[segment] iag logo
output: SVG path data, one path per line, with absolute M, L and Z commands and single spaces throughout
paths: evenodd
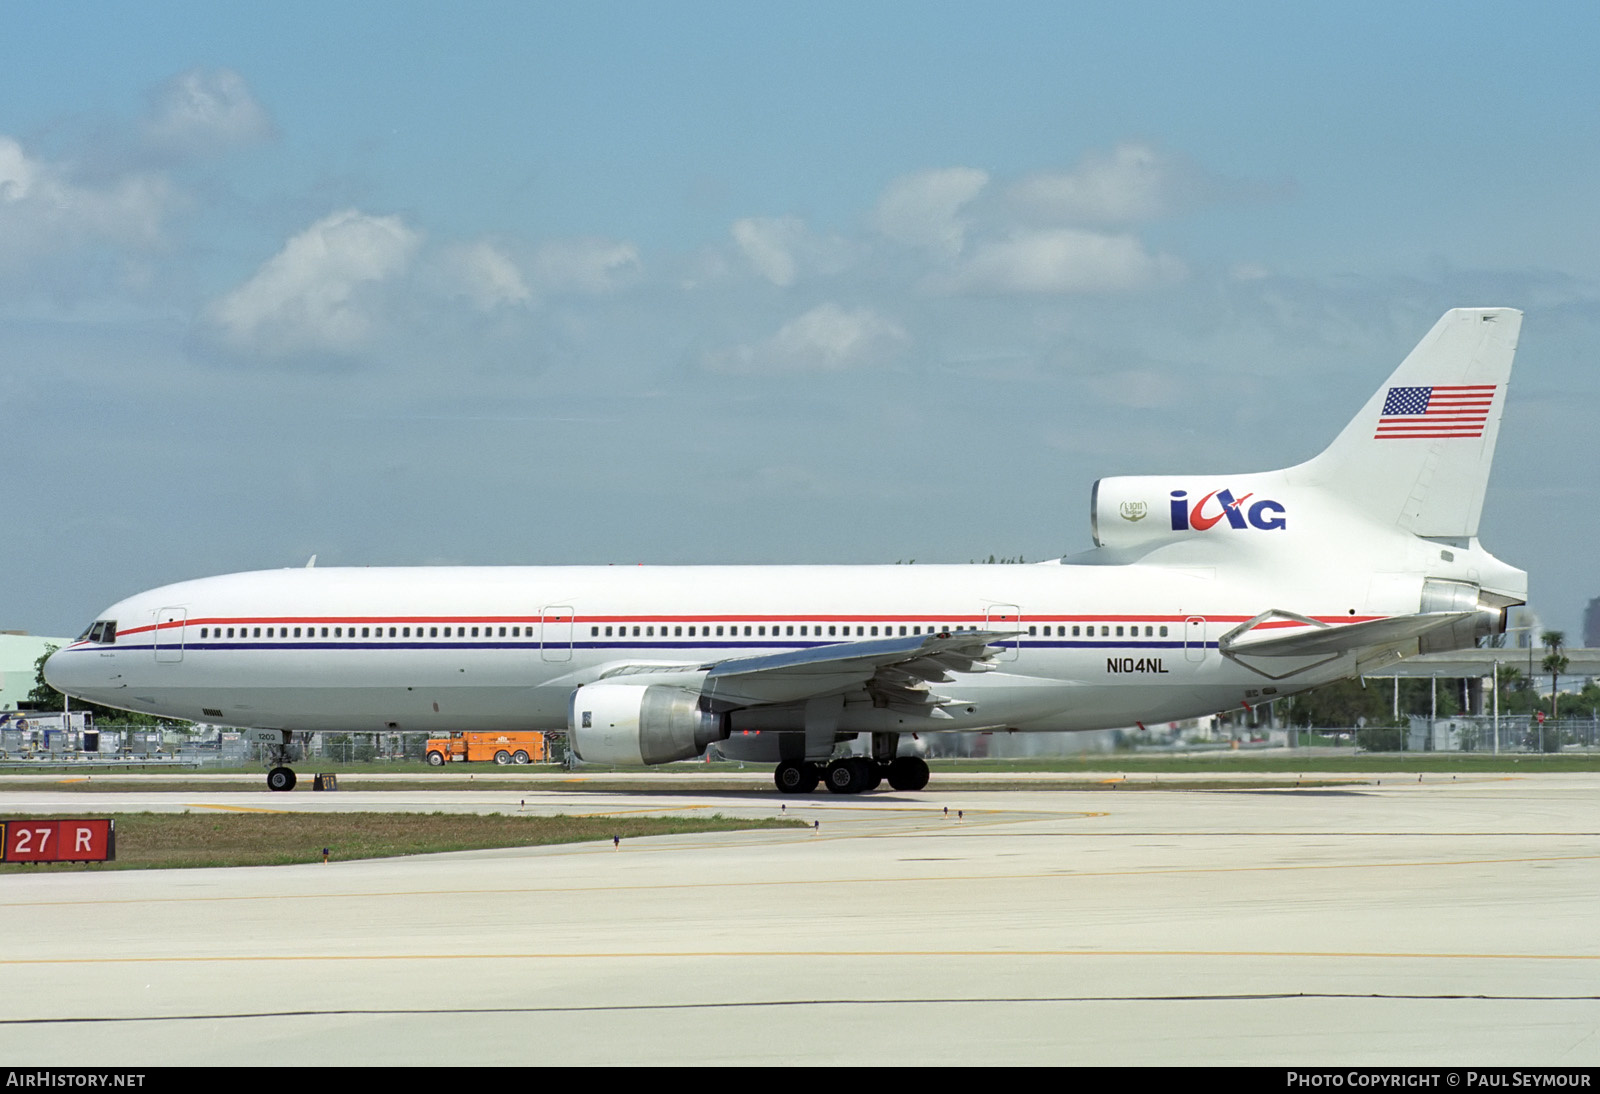
M 1172 529 L 1176 531 L 1191 530 L 1206 531 L 1225 519 L 1231 528 L 1244 530 L 1250 527 L 1260 530 L 1285 530 L 1285 508 L 1280 502 L 1260 499 L 1246 509 L 1245 504 L 1254 494 L 1247 494 L 1236 500 L 1227 488 L 1206 495 L 1191 507 L 1187 500 L 1187 491 L 1172 490 L 1170 505 Z

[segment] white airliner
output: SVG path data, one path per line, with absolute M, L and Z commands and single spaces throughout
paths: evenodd
M 1527 575 L 1487 553 L 1476 536 L 1522 314 L 1512 309 L 1450 310 L 1321 455 L 1286 470 L 1239 474 L 1122 477 L 1098 480 L 1091 501 L 1095 549 L 1047 564 L 693 567 L 301 568 L 199 578 L 119 601 L 45 667 L 51 685 L 77 698 L 151 714 L 252 728 L 275 748 L 296 731 L 564 730 L 580 759 L 606 764 L 658 764 L 695 757 L 716 742 L 724 755 L 775 764 L 779 790 L 857 793 L 887 782 L 903 791 L 926 786 L 928 765 L 900 745 L 907 735 L 969 730 L 1074 731 L 1162 722 L 1236 709 L 1385 666 L 1411 653 L 1464 648 L 1504 627 L 1504 610 L 1525 600 Z M 268 786 L 287 791 L 296 779 L 277 750 Z M 842 743 L 868 734 L 871 756 L 834 758 Z

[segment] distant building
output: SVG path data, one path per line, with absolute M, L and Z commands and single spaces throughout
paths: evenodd
M 1588 602 L 1584 616 L 1584 639 L 1583 643 L 1586 648 L 1600 648 L 1600 596 Z

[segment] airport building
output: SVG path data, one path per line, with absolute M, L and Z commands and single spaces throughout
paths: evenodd
M 0 632 L 0 711 L 17 709 L 19 703 L 26 701 L 36 682 L 36 665 L 39 657 L 52 647 L 59 648 L 73 641 L 67 638 L 35 636 L 20 632 Z

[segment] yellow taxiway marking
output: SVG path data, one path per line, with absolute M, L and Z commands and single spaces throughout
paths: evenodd
M 367 900 L 380 897 L 515 896 L 543 893 L 563 893 L 774 888 L 778 887 L 1020 881 L 1074 881 L 1111 877 L 1333 870 L 1406 869 L 1492 865 L 1579 862 L 1600 859 L 1598 854 L 1368 863 L 1223 867 L 1181 867 L 1096 871 L 1060 871 L 1005 874 L 923 874 L 901 877 L 809 878 L 738 882 L 686 882 L 606 885 L 590 884 L 533 886 L 480 889 L 438 889 L 360 892 L 265 893 L 216 896 L 139 897 L 69 900 L 0 901 L 0 908 L 63 907 L 79 905 L 160 904 L 297 900 Z M 613 849 L 598 850 L 594 853 L 619 854 Z
M 932 949 L 774 949 L 770 950 L 651 950 L 636 951 L 424 953 L 412 954 L 264 954 L 30 958 L 0 959 L 0 966 L 62 965 L 173 964 L 242 962 L 342 962 L 488 960 L 569 960 L 706 959 L 710 958 L 759 959 L 894 957 L 917 958 L 1141 958 L 1254 958 L 1452 960 L 1600 961 L 1600 953 L 1486 953 L 1407 951 L 1244 950 L 1240 949 L 1188 950 L 1032 949 L 1028 950 Z
M 289 814 L 301 811 L 229 805 L 210 803 L 186 803 L 184 808 L 202 809 L 246 813 L 279 814 Z
M 624 810 L 609 810 L 600 812 L 567 814 L 575 818 L 586 818 L 620 816 L 630 814 L 656 814 L 709 809 L 715 806 L 707 805 L 688 805 L 668 807 L 630 809 Z

